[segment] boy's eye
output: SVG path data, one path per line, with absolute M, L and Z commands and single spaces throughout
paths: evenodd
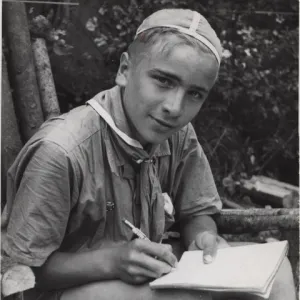
M 190 95 L 191 96 L 196 99 L 202 99 L 203 97 L 202 93 L 201 93 L 197 91 L 193 91 L 189 92 Z
M 156 76 L 154 77 L 159 83 L 160 84 L 167 87 L 168 86 L 172 86 L 172 81 L 169 79 L 165 77 L 160 76 Z

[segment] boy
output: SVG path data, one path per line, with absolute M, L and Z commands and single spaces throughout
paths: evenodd
M 8 210 L 9 218 L 5 251 L 16 260 L 33 267 L 37 280 L 37 287 L 40 291 L 51 290 L 42 294 L 39 299 L 197 299 L 212 299 L 209 293 L 190 291 L 151 291 L 147 282 L 170 271 L 177 263 L 177 258 L 169 245 L 161 243 L 164 234 L 176 220 L 180 225 L 182 245 L 187 249 L 203 248 L 205 262 L 211 263 L 222 240 L 217 234 L 216 226 L 210 215 L 221 210 L 221 204 L 208 163 L 190 122 L 197 114 L 217 78 L 222 51 L 219 39 L 204 17 L 198 13 L 188 10 L 169 9 L 156 12 L 143 22 L 127 52 L 122 54 L 115 87 L 97 95 L 85 105 L 45 123 L 39 131 L 24 147 L 8 174 Z M 287 283 L 281 280 L 281 289 L 276 285 L 272 300 L 284 295 L 285 299 L 294 299 L 292 280 Z M 122 223 L 124 218 L 142 230 L 151 241 L 135 239 L 133 233 Z M 289 276 L 289 266 L 285 263 L 283 272 Z

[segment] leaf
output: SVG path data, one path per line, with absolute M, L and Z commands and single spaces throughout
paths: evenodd
M 72 53 L 73 46 L 67 45 L 62 45 L 58 43 L 54 43 L 53 47 L 53 51 L 56 55 L 60 56 L 64 56 L 69 55 Z

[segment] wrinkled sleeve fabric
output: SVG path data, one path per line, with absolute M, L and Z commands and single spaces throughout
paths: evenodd
M 31 266 L 41 266 L 52 252 L 59 248 L 65 234 L 71 207 L 71 187 L 74 176 L 69 158 L 64 149 L 52 142 L 46 141 L 33 146 L 25 153 L 20 162 L 24 171 L 18 171 L 15 180 L 18 184 L 13 201 L 13 206 L 7 228 L 6 239 L 4 246 L 4 251 L 13 258 L 21 263 Z
M 177 218 L 182 219 L 193 216 L 204 215 L 210 215 L 219 212 L 222 207 L 222 203 L 219 196 L 214 180 L 208 160 L 201 146 L 198 141 L 195 131 L 191 124 L 189 124 L 185 134 L 181 143 L 182 146 L 179 154 L 181 158 L 177 168 L 175 180 L 176 193 L 175 210 L 177 213 Z

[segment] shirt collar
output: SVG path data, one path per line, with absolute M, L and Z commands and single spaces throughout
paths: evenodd
M 100 93 L 93 98 L 109 113 L 118 129 L 120 130 L 130 137 L 133 136 L 132 131 L 129 125 L 129 123 L 125 114 L 122 102 L 121 90 L 119 86 L 115 86 L 115 87 Z M 152 155 L 158 157 L 171 155 L 169 142 L 170 141 L 166 140 L 161 143 L 155 146 L 154 145 L 155 149 Z M 117 151 L 118 161 L 118 165 L 124 165 L 125 161 L 122 157 L 117 149 L 114 149 Z

